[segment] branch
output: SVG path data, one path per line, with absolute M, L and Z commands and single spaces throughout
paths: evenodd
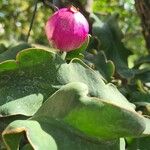
M 27 35 L 26 42 L 28 42 L 30 34 L 33 24 L 34 19 L 36 14 L 37 8 L 38 0 L 35 0 L 34 3 L 34 7 L 33 16 L 32 16 L 30 25 L 29 30 Z
M 135 0 L 135 5 L 137 12 L 139 15 L 141 19 L 142 29 L 143 27 L 143 33 L 145 40 L 147 48 L 150 54 L 150 1 L 148 0 Z
M 43 3 L 52 9 L 53 12 L 54 10 L 54 12 L 58 10 L 58 7 L 54 4 L 48 0 L 42 0 Z

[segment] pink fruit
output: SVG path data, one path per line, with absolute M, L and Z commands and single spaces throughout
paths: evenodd
M 67 51 L 65 52 L 71 51 L 75 49 L 80 47 L 85 41 L 88 35 L 89 30 L 89 26 L 87 21 L 86 19 L 75 7 L 71 6 L 70 8 L 63 8 L 54 13 L 49 19 L 46 24 L 45 29 L 46 34 L 49 41 L 53 46 L 61 51 Z

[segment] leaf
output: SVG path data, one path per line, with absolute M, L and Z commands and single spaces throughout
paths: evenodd
M 150 133 L 150 119 L 146 118 L 144 118 L 144 119 L 146 126 L 146 127 L 144 131 L 141 135 L 140 137 L 134 138 L 127 138 L 128 147 L 127 150 L 136 150 L 134 149 L 138 150 L 136 149 L 145 150 L 150 150 L 149 147 Z
M 1 136 L 0 139 L 0 149 L 2 150 L 6 150 L 6 148 L 3 142 Z
M 92 63 L 93 63 L 95 71 L 96 70 L 98 70 L 107 81 L 111 81 L 115 71 L 115 67 L 112 61 L 106 59 L 106 58 L 105 54 L 101 51 L 99 52 L 97 53 L 99 54 L 94 55 L 90 55 L 92 56 L 85 58 Z
M 12 47 L 7 50 L 6 50 L 2 53 L 0 53 L 0 62 L 2 62 L 6 60 L 13 59 L 15 59 L 18 52 L 24 49 L 31 48 L 31 45 L 27 43 L 21 43 L 17 45 Z
M 32 116 L 41 106 L 43 102 L 43 96 L 40 94 L 31 94 L 31 95 L 23 97 L 24 98 L 21 98 L 13 100 L 12 97 L 8 96 L 7 95 L 7 100 L 8 102 L 0 107 L 0 114 L 4 117 L 5 115 L 5 117 L 10 115 L 11 114 L 15 115 L 20 114 L 27 116 Z M 32 110 L 31 108 L 32 106 Z M 12 102 L 9 102 L 10 101 Z
M 31 116 L 41 105 L 46 95 L 48 97 L 48 93 L 52 94 L 54 90 L 50 86 L 52 82 L 54 79 L 54 75 L 51 74 L 50 78 L 46 79 L 47 75 L 45 70 L 45 74 L 43 74 L 44 68 L 40 69 L 40 67 L 43 63 L 49 61 L 49 66 L 51 66 L 51 70 L 49 71 L 55 70 L 53 66 L 54 66 L 53 61 L 51 61 L 53 53 L 50 53 L 46 51 L 35 49 L 31 49 L 33 50 L 27 50 L 23 52 L 22 52 L 17 56 L 17 60 L 7 61 L 0 64 L 0 100 L 1 98 L 0 105 L 0 117 L 4 116 L 20 114 Z M 55 72 L 57 71 L 53 71 L 53 73 Z M 47 92 L 45 95 L 45 91 Z
M 48 99 L 42 106 L 35 115 L 35 117 L 43 118 L 44 116 L 48 116 L 53 118 L 62 119 L 68 124 L 72 126 L 76 129 L 78 129 L 89 136 L 95 137 L 100 138 L 98 137 L 105 138 L 115 138 L 124 136 L 128 136 L 132 135 L 139 134 L 138 131 L 143 130 L 144 126 L 143 122 L 142 121 L 142 117 L 139 116 L 133 111 L 119 107 L 102 99 L 87 97 L 88 91 L 88 87 L 82 83 L 78 83 L 74 82 L 76 83 L 70 83 L 65 86 L 64 86 Z M 111 113 L 111 118 L 109 117 L 110 115 Z M 77 98 L 79 98 L 78 102 Z
M 91 16 L 95 21 L 93 24 L 92 32 L 94 36 L 98 37 L 100 41 L 100 49 L 105 51 L 107 58 L 113 61 L 115 65 L 116 69 L 116 70 L 121 77 L 129 79 L 134 77 L 134 71 L 128 68 L 127 57 L 132 54 L 131 53 L 128 49 L 124 47 L 123 43 L 121 42 L 122 38 L 122 34 L 119 28 L 117 21 L 118 15 L 115 14 L 109 17 L 109 19 L 105 22 L 103 23 L 98 17 L 93 14 Z
M 7 49 L 4 43 L 0 43 L 0 54 L 6 51 Z
M 144 83 L 146 83 L 150 81 L 150 67 L 148 68 L 140 69 L 137 71 L 136 72 L 135 79 L 140 80 Z
M 65 150 L 70 150 L 68 149 L 74 150 L 78 149 L 79 150 L 84 150 L 82 149 L 91 150 L 97 150 L 102 149 L 109 150 L 110 148 L 113 150 L 119 150 L 119 143 L 117 140 L 107 141 L 99 141 L 91 140 L 91 139 L 80 136 L 72 131 L 70 131 L 64 127 L 60 127 L 59 123 L 55 124 L 50 122 L 44 121 L 45 122 L 40 122 L 40 125 L 37 121 L 29 120 L 24 121 L 20 120 L 11 123 L 6 129 L 3 133 L 3 137 L 5 141 L 5 143 L 10 149 L 15 150 L 14 148 L 19 146 L 19 141 L 21 137 L 17 136 L 15 135 L 19 134 L 23 137 L 24 131 L 26 135 L 31 148 L 32 145 L 32 149 L 34 148 L 35 150 L 39 149 L 40 150 L 47 149 L 58 150 L 56 149 Z M 15 138 L 16 144 L 11 138 Z
M 64 83 L 65 84 L 72 82 L 81 82 L 86 83 L 89 88 L 89 94 L 92 96 L 106 100 L 106 101 L 116 105 L 119 106 L 132 110 L 134 110 L 134 105 L 128 102 L 126 98 L 121 94 L 113 84 L 109 83 L 110 84 L 105 84 L 98 72 L 93 71 L 92 69 L 87 66 L 81 61 L 78 59 L 73 59 L 70 64 L 65 64 L 65 63 L 61 65 L 58 71 L 58 75 L 57 79 L 60 83 L 60 84 Z M 55 85 L 56 87 L 59 85 Z M 68 71 L 69 69 L 69 73 Z M 67 71 L 67 75 L 66 73 Z M 73 78 L 72 76 L 73 74 Z
M 136 108 L 137 106 L 136 110 L 141 111 L 142 111 L 143 116 L 144 115 L 146 115 L 150 116 L 150 103 L 146 102 L 135 102 Z M 149 97 L 150 99 L 150 96 Z
M 14 147 L 18 147 L 21 137 L 25 131 L 25 133 L 29 143 L 34 149 L 49 149 L 54 146 L 61 150 L 70 149 L 74 150 L 75 149 L 88 149 L 86 150 L 93 149 L 95 150 L 100 149 L 110 149 L 110 147 L 115 150 L 120 149 L 120 143 L 116 138 L 124 136 L 133 136 L 141 134 L 145 127 L 143 123 L 143 118 L 134 111 L 133 112 L 111 104 L 100 99 L 93 97 L 89 97 L 88 91 L 88 87 L 84 84 L 79 82 L 74 82 L 63 86 L 50 97 L 42 106 L 36 113 L 33 117 L 28 120 L 18 120 L 11 123 L 3 132 L 3 138 L 6 144 L 10 149 Z M 108 140 L 102 140 L 103 138 Z M 109 140 L 113 138 L 115 140 Z
M 33 149 L 30 144 L 26 144 L 22 149 L 23 150 L 33 150 Z
M 43 131 L 39 123 L 35 121 L 31 121 L 26 120 L 26 121 L 21 120 L 20 122 L 19 120 L 10 124 L 10 128 L 9 125 L 3 133 L 5 135 L 3 135 L 6 140 L 8 145 L 7 146 L 8 149 L 14 150 L 18 149 L 20 140 L 23 135 L 22 136 L 22 132 L 25 132 L 27 137 L 30 142 L 30 143 L 34 149 L 41 149 L 39 150 L 46 149 L 44 150 L 48 149 L 57 150 L 57 146 L 54 140 L 50 135 Z M 37 135 L 38 133 L 38 137 Z
M 13 115 L 20 112 L 20 114 L 27 115 L 31 115 L 34 113 L 33 110 L 35 111 L 40 107 L 42 100 L 38 101 L 38 94 L 42 99 L 42 96 L 44 101 L 52 94 L 58 89 L 62 86 L 68 83 L 77 81 L 78 82 L 82 82 L 88 85 L 90 91 L 90 95 L 104 99 L 109 102 L 111 102 L 119 106 L 122 106 L 129 109 L 133 110 L 134 106 L 128 102 L 126 98 L 120 93 L 114 85 L 110 84 L 105 85 L 105 84 L 101 78 L 100 74 L 92 70 L 81 61 L 77 59 L 70 62 L 70 64 L 65 63 L 59 56 L 54 53 L 47 51 L 39 49 L 29 49 L 20 52 L 17 56 L 16 60 L 7 61 L 0 64 L 0 107 L 1 117 L 6 114 L 9 115 Z M 32 109 L 28 113 L 24 111 L 24 106 L 26 99 L 32 95 L 36 95 L 33 100 L 29 99 L 28 104 L 28 110 Z M 36 109 L 31 108 L 34 101 L 37 101 L 38 104 Z M 18 104 L 13 101 L 20 99 L 20 103 Z M 13 112 L 11 106 L 13 104 Z M 18 107 L 14 107 L 15 104 Z M 7 107 L 7 109 L 3 109 Z M 18 110 L 17 108 L 21 108 Z
M 21 115 L 12 115 L 14 116 L 5 117 L 1 117 L 0 120 L 0 133 L 2 133 L 2 132 L 7 126 L 9 124 L 15 120 L 20 120 L 18 119 L 25 120 L 29 118 L 29 117 Z
M 129 145 L 127 150 L 150 150 L 149 144 L 150 138 L 150 137 L 145 137 L 141 138 L 133 139 Z
M 86 65 L 79 59 L 74 59 L 68 64 L 63 60 L 57 54 L 47 51 L 40 49 L 28 49 L 20 52 L 17 56 L 16 60 L 6 61 L 0 64 L 0 106 L 0 110 L 7 106 L 7 109 L 3 109 L 1 116 L 5 120 L 5 114 L 7 114 L 7 119 L 9 115 L 10 116 L 17 114 L 28 115 L 33 115 L 42 103 L 42 99 L 40 99 L 40 104 L 35 98 L 39 95 L 44 101 L 56 91 L 65 85 L 72 82 L 79 82 L 83 83 L 87 85 L 89 90 L 89 96 L 96 97 L 95 100 L 100 99 L 104 105 L 107 111 L 103 112 L 109 112 L 108 116 L 108 120 L 105 120 L 105 113 L 102 113 L 102 120 L 97 120 L 99 121 L 93 126 L 94 132 L 96 124 L 98 127 L 100 121 L 108 125 L 108 122 L 116 122 L 116 125 L 121 126 L 117 128 L 120 129 L 118 133 L 115 132 L 116 126 L 111 128 L 107 127 L 106 133 L 100 132 L 104 130 L 99 128 L 95 131 L 101 136 L 108 138 L 108 132 L 113 131 L 111 135 L 112 138 L 121 136 L 126 135 L 140 134 L 143 129 L 144 131 L 144 125 L 141 117 L 137 116 L 136 112 L 134 110 L 134 105 L 128 102 L 126 98 L 121 94 L 113 84 L 105 84 L 99 73 L 94 71 Z M 86 108 L 86 111 L 84 113 L 84 109 L 80 111 L 76 111 L 71 115 L 66 117 L 66 124 L 71 126 L 75 129 L 80 130 L 91 136 L 96 136 L 96 133 L 90 133 L 83 130 L 82 126 L 77 126 L 80 124 L 74 124 L 74 118 L 78 115 L 88 116 L 91 112 L 91 117 L 94 119 L 93 115 L 97 115 L 99 111 L 97 112 L 93 112 L 90 110 L 95 108 L 95 105 L 94 108 Z M 117 124 L 116 120 L 122 116 L 120 115 L 127 116 L 119 123 Z M 30 98 L 28 103 L 27 101 L 28 95 L 29 97 L 34 94 L 34 99 Z M 34 109 L 32 108 L 35 101 L 39 104 L 35 104 L 36 108 Z M 114 110 L 114 115 L 111 120 L 110 115 Z M 131 121 L 130 119 L 126 124 L 124 119 L 128 119 L 131 117 Z M 28 104 L 28 111 L 25 107 L 24 103 Z M 86 118 L 87 123 L 83 123 L 83 127 L 88 123 L 88 118 Z M 19 99 L 19 104 L 14 102 Z M 63 105 L 61 109 L 59 110 L 65 110 Z M 8 96 L 12 98 L 7 101 Z M 132 123 L 136 123 L 133 128 Z M 124 111 L 122 110 L 127 110 L 126 114 Z M 128 122 L 131 126 L 129 128 Z M 130 129 L 130 133 L 128 134 L 129 129 Z M 73 96 L 67 96 L 68 98 Z M 18 106 L 21 109 L 17 109 Z M 80 122 L 81 118 L 78 118 Z M 12 104 L 13 106 L 13 112 L 12 109 Z M 54 124 L 54 129 L 56 126 Z M 125 126 L 120 125 L 124 124 Z M 121 112 L 123 111 L 123 115 Z
M 147 56 L 143 56 L 138 59 L 135 63 L 135 66 L 133 67 L 138 67 L 143 64 L 146 63 L 150 63 L 150 55 L 145 55 Z
M 150 119 L 146 118 L 144 118 L 144 119 L 146 126 L 146 127 L 144 131 L 141 136 L 150 136 Z
M 86 40 L 80 48 L 74 50 L 67 53 L 66 59 L 69 60 L 73 59 L 74 58 L 83 58 L 84 56 L 82 53 L 85 51 L 89 43 L 90 37 L 90 36 L 89 34 Z
M 88 47 L 86 49 L 87 52 L 91 52 L 91 54 L 93 50 L 97 50 L 99 46 L 99 44 L 100 44 L 98 39 L 94 36 L 90 36 L 89 43 L 88 42 Z
M 150 100 L 150 94 L 147 87 L 145 85 L 141 80 L 134 80 L 136 81 L 131 84 L 128 84 L 128 86 L 126 86 L 127 93 L 130 98 L 130 102 L 134 103 L 141 102 L 148 102 L 149 104 Z

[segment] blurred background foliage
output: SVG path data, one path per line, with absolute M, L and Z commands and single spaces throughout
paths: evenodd
M 2 0 L 0 3 L 0 38 L 4 40 L 8 40 L 13 43 L 13 42 L 18 41 L 22 41 L 26 40 L 26 39 L 30 24 L 34 8 L 34 1 L 32 0 L 23 1 L 9 0 Z M 43 44 L 46 42 L 47 42 L 44 32 L 44 26 L 46 21 L 48 17 L 51 13 L 51 11 L 50 9 L 45 7 L 41 1 L 39 4 L 38 2 L 38 9 L 37 7 L 38 12 L 36 15 L 31 33 L 30 42 L 38 43 Z
M 119 21 L 120 26 L 122 31 L 124 35 L 124 39 L 123 40 L 126 46 L 126 47 L 130 48 L 130 50 L 137 54 L 142 54 L 146 53 L 145 44 L 145 42 L 143 38 L 142 31 L 140 23 L 140 19 L 136 12 L 134 5 L 134 0 L 105 0 L 101 1 L 99 0 L 95 0 L 94 3 L 94 12 L 97 12 L 103 15 L 106 15 L 111 14 L 117 12 L 119 15 L 120 16 Z
M 98 13 L 101 17 L 101 19 L 106 19 L 111 14 L 115 13 L 115 12 L 119 14 L 120 18 L 119 19 L 119 24 L 124 35 L 123 41 L 128 48 L 135 54 L 133 58 L 135 58 L 138 56 L 145 55 L 147 52 L 145 47 L 145 43 L 141 30 L 140 20 L 139 17 L 136 12 L 134 5 L 134 0 L 94 0 L 93 8 L 93 12 Z M 4 41 L 4 40 L 8 41 L 13 44 L 17 41 L 25 41 L 26 39 L 30 24 L 34 8 L 34 1 L 32 0 L 23 1 L 19 0 L 1 0 L 0 3 L 0 39 Z M 45 45 L 49 45 L 48 44 L 44 31 L 44 27 L 45 23 L 52 12 L 50 8 L 44 5 L 42 1 L 39 1 L 36 15 L 30 37 L 29 42 L 34 43 Z

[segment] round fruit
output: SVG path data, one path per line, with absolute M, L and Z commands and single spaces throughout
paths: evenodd
M 68 8 L 64 8 L 60 9 L 52 15 L 49 19 L 46 24 L 45 29 L 46 34 L 49 41 L 52 45 L 53 47 L 58 49 L 61 51 L 67 51 L 65 52 L 71 51 L 80 47 L 85 41 L 88 36 L 89 29 L 89 25 L 86 19 L 75 7 L 72 6 Z

